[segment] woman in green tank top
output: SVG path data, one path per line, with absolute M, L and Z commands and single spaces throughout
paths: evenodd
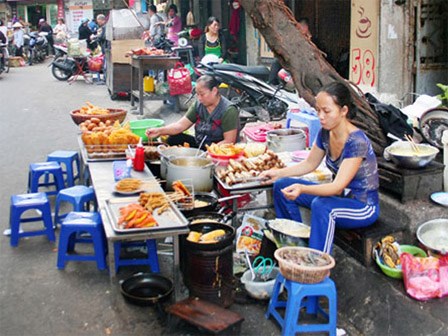
M 220 24 L 219 20 L 215 17 L 210 17 L 207 22 L 205 33 L 201 36 L 199 46 L 199 55 L 201 59 L 206 55 L 212 54 L 217 56 L 221 63 L 226 59 L 227 55 L 227 48 L 226 41 L 224 36 L 220 30 Z

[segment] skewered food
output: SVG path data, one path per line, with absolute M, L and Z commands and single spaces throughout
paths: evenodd
M 165 194 L 160 192 L 150 192 L 148 193 L 141 193 L 139 197 L 139 204 L 148 210 L 152 212 L 156 210 L 157 208 L 157 214 L 160 215 L 164 212 L 169 209 L 169 202 Z
M 229 160 L 229 164 L 227 168 L 217 172 L 217 176 L 223 181 L 230 186 L 239 183 L 243 183 L 252 180 L 257 177 L 263 171 L 268 170 L 274 168 L 282 168 L 286 166 L 284 164 L 277 155 L 277 154 L 270 150 L 268 150 L 264 154 L 252 159 L 245 160 L 240 162 L 232 159 Z
M 187 197 L 190 196 L 191 196 L 191 194 L 187 187 L 179 180 L 177 180 L 173 182 L 172 185 L 173 190 L 174 190 L 179 193 Z

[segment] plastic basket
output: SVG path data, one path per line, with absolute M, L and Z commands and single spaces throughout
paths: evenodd
M 283 247 L 275 251 L 274 255 L 279 264 L 280 272 L 286 279 L 301 283 L 310 284 L 322 282 L 327 277 L 330 275 L 330 271 L 335 265 L 335 261 L 333 257 L 326 253 L 315 249 L 303 247 Z M 297 259 L 302 260 L 318 260 L 316 259 L 323 260 L 324 265 L 318 266 L 309 266 L 308 264 L 291 261 L 288 257 L 292 255 L 297 256 Z
M 164 126 L 165 123 L 164 120 L 158 119 L 144 119 L 140 120 L 134 120 L 130 121 L 130 128 L 133 133 L 141 137 L 143 142 L 148 140 L 148 139 L 145 133 L 148 128 L 156 128 Z

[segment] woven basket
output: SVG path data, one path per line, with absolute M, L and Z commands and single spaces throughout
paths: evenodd
M 275 251 L 274 255 L 278 262 L 281 274 L 287 279 L 296 282 L 308 284 L 318 283 L 324 280 L 328 276 L 330 275 L 330 271 L 335 265 L 335 261 L 333 257 L 328 254 L 315 249 L 303 247 L 283 247 Z M 328 263 L 324 266 L 307 266 L 285 259 L 285 254 L 290 254 L 292 253 L 304 256 L 309 255 L 325 259 Z
M 104 122 L 107 120 L 111 120 L 113 121 L 118 120 L 121 124 L 125 119 L 127 114 L 127 110 L 121 109 L 108 108 L 110 114 L 98 115 L 79 114 L 79 108 L 78 110 L 74 110 L 70 112 L 70 115 L 75 124 L 79 125 L 81 123 L 92 118 L 97 118 Z

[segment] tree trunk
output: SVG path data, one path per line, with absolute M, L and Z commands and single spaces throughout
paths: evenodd
M 306 37 L 300 32 L 300 24 L 296 21 L 289 8 L 284 4 L 283 0 L 239 0 L 242 6 L 253 21 L 254 27 L 258 29 L 265 39 L 267 43 L 278 59 L 281 65 L 291 73 L 296 87 L 300 96 L 304 98 L 310 105 L 315 106 L 315 96 L 322 86 L 337 80 L 348 85 L 348 81 L 341 77 L 325 59 L 322 52 Z M 365 98 L 363 97 L 350 86 L 355 104 L 358 109 L 358 113 L 353 123 L 365 132 L 371 141 L 376 154 L 382 155 L 383 150 L 387 145 L 387 139 L 380 127 L 378 117 L 368 104 Z

